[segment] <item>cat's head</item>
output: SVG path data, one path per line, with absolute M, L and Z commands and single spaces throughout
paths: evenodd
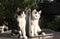
M 35 8 L 32 12 L 32 19 L 39 19 L 41 14 L 41 10 L 39 11 L 38 12 Z
M 18 14 L 18 16 L 22 17 L 26 17 L 26 12 L 22 9 L 19 10 L 20 9 L 16 9 L 18 10 L 17 14 Z

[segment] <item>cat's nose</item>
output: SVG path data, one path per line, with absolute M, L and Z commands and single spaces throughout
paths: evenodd
M 36 16 L 37 18 L 37 15 Z

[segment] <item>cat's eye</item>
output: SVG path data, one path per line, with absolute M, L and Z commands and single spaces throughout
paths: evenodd
M 37 14 L 37 12 L 34 13 Z

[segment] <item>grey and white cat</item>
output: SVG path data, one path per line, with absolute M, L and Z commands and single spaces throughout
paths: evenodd
M 18 14 L 17 20 L 19 24 L 18 25 L 20 29 L 19 34 L 23 34 L 23 38 L 26 38 L 27 39 L 26 32 L 26 15 L 24 11 L 19 11 Z
M 35 8 L 32 12 L 31 18 L 31 22 L 29 23 L 31 23 L 29 27 L 30 27 L 29 31 L 29 35 L 32 36 L 37 36 L 39 31 L 40 33 L 42 31 L 40 27 L 39 26 L 39 19 L 41 14 L 41 10 L 39 11 L 38 12 Z M 44 33 L 43 33 L 44 35 L 46 34 Z

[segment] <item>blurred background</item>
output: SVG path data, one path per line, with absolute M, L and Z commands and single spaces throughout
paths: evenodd
M 29 8 L 34 9 L 35 8 L 39 10 L 42 10 L 41 19 L 40 17 L 39 24 L 41 28 L 46 28 L 51 29 L 56 31 L 60 31 L 60 1 L 58 0 L 0 0 L 0 26 L 2 26 L 4 24 L 8 26 L 10 30 L 12 28 L 16 28 L 17 24 L 16 19 L 17 14 L 16 11 L 17 7 L 24 8 L 22 9 Z

